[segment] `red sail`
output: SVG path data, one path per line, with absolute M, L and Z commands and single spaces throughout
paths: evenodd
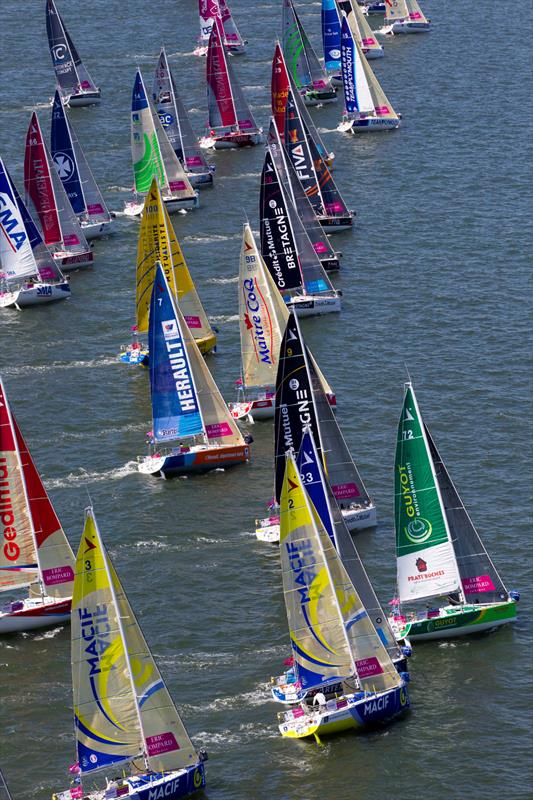
M 285 115 L 289 87 L 289 78 L 283 54 L 279 43 L 277 42 L 272 65 L 271 96 L 272 112 L 281 141 L 284 141 Z
M 33 112 L 27 134 L 24 167 L 24 182 L 26 193 L 32 200 L 39 217 L 46 245 L 52 245 L 63 242 L 49 167 L 49 163 L 40 127 L 36 113 Z
M 223 33 L 220 20 L 217 16 L 212 29 L 209 41 L 207 57 L 207 78 L 209 101 L 209 116 L 211 128 L 236 126 L 237 120 L 228 73 L 223 43 Z

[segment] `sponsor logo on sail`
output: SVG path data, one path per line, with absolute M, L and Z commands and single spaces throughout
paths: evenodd
M 181 410 L 181 413 L 198 412 L 197 402 L 193 389 L 192 381 L 187 361 L 185 355 L 184 345 L 180 333 L 178 325 L 176 320 L 161 321 L 161 325 L 169 357 L 170 365 L 175 383 L 175 387 Z
M 67 49 L 65 44 L 61 43 L 51 48 L 51 50 L 53 57 L 56 61 L 62 61 L 67 54 Z
M 78 608 L 78 616 L 80 624 L 81 637 L 86 655 L 86 661 L 89 667 L 89 678 L 103 671 L 107 671 L 112 667 L 112 663 L 102 664 L 101 657 L 111 645 L 111 627 L 109 623 L 107 605 L 103 603 L 97 605 L 93 612 L 85 607 Z
M 62 181 L 67 181 L 71 178 L 75 171 L 75 165 L 71 157 L 67 153 L 61 152 L 56 152 L 53 159 L 55 165 L 59 176 Z
M 0 193 L 0 228 L 4 234 L 7 240 L 9 245 L 13 251 L 18 251 L 27 239 L 26 233 L 20 221 L 15 214 L 15 207 L 11 197 L 5 193 Z
M 415 562 L 417 569 L 419 573 L 428 571 L 427 570 L 427 562 L 423 559 L 419 557 Z
M 3 548 L 4 557 L 9 561 L 14 562 L 20 557 L 20 548 L 17 542 L 17 530 L 14 526 L 15 518 L 11 497 L 11 493 L 9 475 L 9 471 L 6 458 L 2 457 L 0 460 L 0 521 L 3 527 L 3 537 L 5 541 Z
M 265 328 L 260 313 L 263 308 L 268 315 L 268 313 L 256 282 L 250 278 L 243 281 L 243 290 L 245 299 L 246 307 L 250 313 L 245 314 L 245 322 L 248 330 L 250 330 L 254 341 L 254 347 L 257 359 L 266 364 L 272 364 L 271 349 L 270 344 L 267 340 L 266 335 L 269 331 L 265 332 Z M 258 298 L 261 297 L 262 304 Z
M 417 517 L 410 521 L 405 528 L 405 533 L 410 542 L 414 544 L 422 544 L 430 538 L 432 531 L 432 524 L 426 519 L 421 517 Z

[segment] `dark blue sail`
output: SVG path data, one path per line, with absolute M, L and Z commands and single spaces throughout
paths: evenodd
M 86 205 L 68 123 L 59 93 L 56 89 L 53 103 L 51 131 L 51 154 L 58 175 L 62 182 L 75 214 L 82 214 L 86 212 Z
M 341 26 L 336 0 L 322 0 L 322 33 L 324 56 L 324 63 L 327 70 L 338 70 L 340 66 Z
M 308 429 L 304 431 L 296 463 L 303 484 L 334 546 L 336 546 L 333 528 L 333 524 L 322 470 L 319 464 L 319 457 L 311 431 Z
M 171 441 L 204 433 L 204 429 L 185 341 L 182 333 L 184 322 L 181 314 L 176 307 L 161 264 L 158 264 L 153 287 L 150 306 L 149 330 L 150 374 L 154 438 L 156 442 Z

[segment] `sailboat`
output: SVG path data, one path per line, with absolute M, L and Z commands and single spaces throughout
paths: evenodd
M 191 334 L 202 354 L 206 354 L 212 351 L 216 345 L 216 335 L 210 324 L 197 292 L 165 206 L 162 200 L 157 181 L 154 177 L 146 198 L 141 220 L 138 241 L 136 273 L 136 323 L 132 330 L 134 334 L 133 342 L 121 352 L 119 358 L 124 363 L 148 366 L 149 360 L 149 350 L 139 341 L 139 335 L 148 331 L 150 302 L 154 280 L 158 263 L 162 264 L 165 276 L 174 297 L 177 301 Z
M 207 162 L 200 147 L 199 142 L 193 130 L 184 105 L 177 91 L 164 46 L 162 46 L 153 84 L 152 98 L 161 123 L 172 147 L 176 155 L 184 167 L 187 177 L 194 188 L 213 184 L 213 170 Z
M 69 284 L 44 244 L 41 236 L 18 192 L 2 160 L 0 158 L 0 308 L 23 308 L 68 298 L 70 294 Z
M 206 70 L 208 117 L 208 133 L 200 142 L 204 148 L 226 149 L 256 145 L 263 141 L 262 131 L 257 125 L 223 46 L 223 33 L 221 21 L 216 17 L 210 35 L 208 48 Z
M 313 138 L 316 148 L 327 165 L 331 167 L 335 156 L 333 152 L 328 151 L 300 95 L 291 81 L 280 44 L 277 40 L 272 65 L 271 90 L 271 99 L 272 113 L 280 138 L 284 142 L 285 132 L 285 123 L 286 107 L 289 88 L 293 88 L 293 97 L 297 104 L 301 119 L 307 134 Z
M 345 113 L 342 121 L 338 127 L 338 131 L 355 133 L 365 131 L 391 130 L 399 127 L 401 117 L 395 112 L 362 52 L 361 47 L 353 35 L 345 15 L 342 22 L 342 35 L 341 56 L 345 103 Z
M 310 201 L 298 177 L 292 162 L 288 159 L 276 126 L 272 118 L 268 137 L 269 151 L 276 165 L 279 177 L 284 187 L 285 195 L 289 197 L 301 221 L 317 255 L 325 271 L 335 271 L 340 269 L 340 258 L 342 254 L 334 250 L 324 229 L 317 217 Z
M 396 601 L 396 612 L 390 621 L 398 638 L 406 636 L 413 640 L 450 638 L 488 630 L 515 621 L 519 592 L 507 591 L 478 534 L 451 479 L 431 436 L 423 421 L 412 384 L 408 381 L 398 429 L 395 471 L 395 509 L 398 597 Z M 407 614 L 402 610 L 402 604 L 448 596 L 444 606 Z
M 346 14 L 348 24 L 353 36 L 358 42 L 361 48 L 363 55 L 369 60 L 384 57 L 384 50 L 381 44 L 377 40 L 357 0 L 336 0 L 340 12 Z
M 326 71 L 320 62 L 303 28 L 293 4 L 293 0 L 283 0 L 282 7 L 282 26 L 283 32 L 282 43 L 283 51 L 289 72 L 297 89 L 303 97 L 304 101 L 307 105 L 315 105 L 336 102 L 337 98 L 336 92 Z
M 132 96 L 131 127 L 131 144 L 134 178 L 134 186 L 135 200 L 125 205 L 125 211 L 128 215 L 137 216 L 142 212 L 144 197 L 149 189 L 153 178 L 156 177 L 161 188 L 163 199 L 170 213 L 183 209 L 192 209 L 198 207 L 199 203 L 198 193 L 194 190 L 164 130 L 159 117 L 148 97 L 141 73 L 137 69 Z
M 291 89 L 289 89 L 287 98 L 284 145 L 287 153 L 294 167 L 298 177 L 314 209 L 320 223 L 329 234 L 352 228 L 355 212 L 348 209 L 325 162 L 319 153 L 312 137 L 308 136 Z
M 198 47 L 195 49 L 193 54 L 199 56 L 206 56 L 208 49 L 208 45 L 215 18 L 220 19 L 222 26 L 224 35 L 223 40 L 225 49 L 234 55 L 238 55 L 244 53 L 246 49 L 246 42 L 241 36 L 236 25 L 226 0 L 199 0 L 200 37 Z
M 286 306 L 258 250 L 250 225 L 246 223 L 244 227 L 240 261 L 239 280 L 239 312 L 242 372 L 238 384 L 240 401 L 228 405 L 233 416 L 237 419 L 251 417 L 253 421 L 274 418 L 275 384 L 280 345 L 289 314 Z M 319 373 L 330 404 L 335 406 L 336 398 L 323 376 Z
M 361 600 L 365 612 L 379 638 L 387 651 L 396 669 L 400 674 L 407 669 L 407 659 L 412 653 L 410 646 L 400 646 L 396 641 L 394 634 L 372 586 L 324 472 L 311 430 L 307 428 L 304 432 L 296 463 L 306 491 L 328 535 L 339 554 L 344 567 Z M 304 698 L 311 699 L 319 689 L 307 690 L 302 684 L 293 663 L 284 674 L 271 679 L 272 684 L 271 691 L 274 700 L 287 704 L 301 702 Z M 342 684 L 331 683 L 325 686 L 322 691 L 326 696 L 342 692 Z
M 65 189 L 67 196 L 80 224 L 85 237 L 88 240 L 102 236 L 110 231 L 112 224 L 112 218 L 88 164 L 75 132 L 68 120 L 58 91 L 56 89 L 52 112 L 51 137 L 51 156 L 58 175 Z
M 281 736 L 296 739 L 326 735 L 387 722 L 407 711 L 410 705 L 406 677 L 398 673 L 385 646 L 381 640 L 306 489 L 293 455 L 290 451 L 286 456 L 281 495 L 281 527 L 280 550 L 284 594 L 295 670 L 305 692 L 321 690 L 332 684 L 341 684 L 341 693 L 332 699 L 310 705 L 305 702 L 278 715 Z
M 86 800 L 103 800 L 107 798 L 128 798 L 132 800 L 176 800 L 190 795 L 205 786 L 204 762 L 207 758 L 205 751 L 195 749 L 156 664 L 112 562 L 103 544 L 100 531 L 92 508 L 88 508 L 75 566 L 71 643 L 73 698 L 78 775 L 82 782 L 93 780 L 101 771 L 111 773 L 112 779 L 107 779 L 105 789 L 82 789 L 75 795 L 69 790 L 53 795 L 58 800 L 75 796 Z
M 341 84 L 340 77 L 340 46 L 341 28 L 339 12 L 336 0 L 322 0 L 321 18 L 322 32 L 322 39 L 324 55 L 324 65 L 331 78 L 333 86 Z
M 31 117 L 26 139 L 24 170 L 24 181 L 26 196 L 26 205 L 31 200 L 39 218 L 45 243 L 59 267 L 64 271 L 92 266 L 94 257 L 60 179 L 45 143 L 36 112 Z
M 152 442 L 149 455 L 139 460 L 138 468 L 141 473 L 167 478 L 179 474 L 222 468 L 246 462 L 249 457 L 249 448 L 242 436 L 193 338 L 171 291 L 162 266 L 158 263 L 151 296 L 149 326 L 150 376 L 153 423 Z
M 261 179 L 260 206 L 260 222 L 261 254 L 274 281 L 288 307 L 294 310 L 300 316 L 308 316 L 336 312 L 341 310 L 341 294 L 334 289 L 307 234 L 302 222 L 290 198 L 287 194 L 268 144 Z
M 420 33 L 429 31 L 431 27 L 430 20 L 426 18 L 417 0 L 388 0 L 385 4 L 385 26 L 375 32 L 379 35 L 387 35 Z
M 68 623 L 70 619 L 71 600 L 74 576 L 74 556 L 10 407 L 3 384 L 0 377 L 0 522 L 2 526 L 4 544 L 0 552 L 0 592 L 29 588 L 29 597 L 12 601 L 0 608 L 0 634 L 13 633 Z
M 101 91 L 94 83 L 89 73 L 83 63 L 72 41 L 55 4 L 54 0 L 47 0 L 46 7 L 46 25 L 50 52 L 56 76 L 58 87 L 63 103 L 75 107 L 99 104 L 101 97 Z
M 286 450 L 290 447 L 299 452 L 304 431 L 307 426 L 311 427 L 316 445 L 325 467 L 325 472 L 348 529 L 352 531 L 373 527 L 377 524 L 376 510 L 348 448 L 303 339 L 297 318 L 290 314 L 280 349 L 276 384 L 274 436 L 275 472 L 275 499 L 278 503 L 281 495 Z M 257 537 L 276 542 L 276 523 L 267 517 L 260 528 L 264 535 Z

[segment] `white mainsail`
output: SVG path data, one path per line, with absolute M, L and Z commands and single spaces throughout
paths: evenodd
M 30 240 L 17 201 L 16 190 L 2 159 L 0 157 L 0 233 L 0 268 L 7 283 L 18 282 L 23 278 L 38 275 L 38 270 Z

